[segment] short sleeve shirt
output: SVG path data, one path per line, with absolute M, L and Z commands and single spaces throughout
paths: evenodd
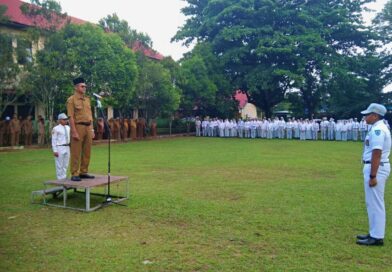
M 93 120 L 92 115 L 91 107 L 90 98 L 84 95 L 77 93 L 75 93 L 75 94 L 69 97 L 67 101 L 67 112 L 69 117 L 73 117 L 75 123 L 84 122 L 88 122 L 92 123 Z
M 363 160 L 366 161 L 370 161 L 372 156 L 372 151 L 377 149 L 382 151 L 381 158 L 381 162 L 388 162 L 390 153 L 391 145 L 391 137 L 390 132 L 386 125 L 385 125 L 381 119 L 371 126 L 371 127 L 365 139 L 364 145 Z

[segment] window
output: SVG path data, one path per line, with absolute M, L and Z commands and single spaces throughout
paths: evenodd
M 17 42 L 17 46 L 16 50 L 17 52 L 17 60 L 18 64 L 23 65 L 27 64 L 32 62 L 32 46 L 31 42 L 26 39 L 22 38 L 18 38 Z
M 12 53 L 13 55 L 12 38 L 11 36 L 6 34 L 0 33 L 0 62 L 3 63 L 8 63 L 13 62 Z

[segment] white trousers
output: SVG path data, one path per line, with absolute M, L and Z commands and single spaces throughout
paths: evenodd
M 69 165 L 70 155 L 70 148 L 67 146 L 59 146 L 58 149 L 58 157 L 55 157 L 55 161 L 56 173 L 57 179 L 61 180 L 62 179 L 66 179 L 68 166 Z
M 377 185 L 374 187 L 369 187 L 369 177 L 371 168 L 371 164 L 365 164 L 363 169 L 364 181 L 365 198 L 368 216 L 369 226 L 369 233 L 371 237 L 378 239 L 383 239 L 385 235 L 386 214 L 385 209 L 384 197 L 385 185 L 387 180 L 390 173 L 390 164 L 388 163 L 383 166 L 380 165 L 376 176 L 377 180 Z

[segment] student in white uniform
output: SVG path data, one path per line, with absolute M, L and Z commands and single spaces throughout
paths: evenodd
M 56 175 L 58 180 L 66 179 L 67 171 L 69 163 L 70 157 L 70 127 L 67 125 L 68 119 L 67 115 L 64 113 L 58 114 L 58 125 L 53 128 L 52 133 L 52 148 L 55 159 Z
M 360 131 L 360 140 L 363 141 L 365 140 L 366 134 L 368 130 L 368 125 L 366 124 L 365 117 L 363 117 L 360 123 L 359 129 Z
M 200 137 L 201 135 L 201 122 L 199 118 L 200 117 L 196 117 L 195 124 L 196 132 L 196 136 Z
M 300 140 L 306 140 L 306 128 L 307 126 L 305 121 L 303 120 L 301 120 L 299 125 L 300 133 Z
M 358 141 L 359 129 L 359 123 L 357 119 L 358 118 L 354 118 L 354 120 L 352 126 L 352 131 L 353 141 Z
M 300 120 L 295 120 L 294 118 L 293 122 L 294 134 L 294 138 L 298 139 L 300 136 Z
M 328 122 L 326 117 L 324 117 L 320 124 L 321 134 L 321 140 L 327 140 L 327 135 L 328 123 L 330 122 Z
M 345 120 L 343 120 L 341 124 L 341 140 L 343 141 L 347 141 L 348 137 L 348 133 L 349 125 L 347 121 Z
M 204 119 L 202 122 L 202 134 L 205 138 L 208 134 L 208 130 L 207 132 L 208 128 L 208 123 L 207 119 Z
M 336 123 L 335 123 L 333 118 L 330 118 L 327 131 L 328 131 L 328 140 L 332 141 L 335 140 L 335 133 Z
M 313 120 L 312 121 L 312 125 L 311 129 L 312 133 L 312 140 L 318 140 L 318 133 L 320 129 L 320 127 L 317 121 Z
M 274 126 L 273 122 L 269 117 L 267 127 L 267 139 L 272 139 L 273 137 Z
M 362 158 L 364 163 L 363 168 L 364 186 L 366 203 L 369 225 L 369 234 L 357 236 L 357 244 L 371 246 L 380 246 L 384 243 L 386 216 L 384 198 L 384 194 L 386 182 L 390 173 L 390 168 L 389 157 L 391 146 L 391 137 L 390 132 L 383 121 L 383 117 L 387 111 L 383 105 L 372 103 L 367 109 L 361 112 L 365 116 L 366 124 L 372 125 L 366 137 L 364 145 L 364 149 Z
M 293 132 L 293 127 L 294 125 L 291 119 L 292 118 L 289 118 L 287 123 L 286 124 L 286 131 L 287 139 L 292 139 L 293 137 L 292 138 Z
M 241 138 L 243 138 L 244 134 L 243 136 L 244 128 L 244 121 L 241 119 L 240 119 L 237 124 L 238 137 Z

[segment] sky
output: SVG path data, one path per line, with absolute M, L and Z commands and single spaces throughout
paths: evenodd
M 186 18 L 181 12 L 182 7 L 186 6 L 185 0 L 112 0 L 108 1 L 88 0 L 59 0 L 63 11 L 72 16 L 95 23 L 110 14 L 116 13 L 120 19 L 126 20 L 131 28 L 149 35 L 153 42 L 153 48 L 165 56 L 171 56 L 175 60 L 180 59 L 184 53 L 191 49 L 181 45 L 181 43 L 171 43 L 170 41 L 177 31 L 185 22 Z M 383 7 L 388 0 L 377 0 L 376 2 L 368 5 L 371 8 L 377 11 L 381 11 Z M 367 13 L 365 21 L 370 22 L 372 15 Z

